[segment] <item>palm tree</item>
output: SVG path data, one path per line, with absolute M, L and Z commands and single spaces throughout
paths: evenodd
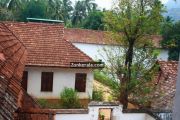
M 93 2 L 96 0 L 85 0 L 84 2 L 86 9 L 88 13 L 96 9 L 97 8 L 97 4 Z
M 7 2 L 6 1 L 7 7 L 9 10 L 17 11 L 21 9 L 24 5 L 26 2 L 30 1 L 31 0 L 6 0 Z
M 62 4 L 61 0 L 47 0 L 47 5 L 48 3 L 46 10 L 47 8 L 46 13 L 47 11 L 46 17 L 49 18 L 54 19 L 58 19 L 62 20 L 63 16 L 62 18 L 61 9 Z
M 47 17 L 51 17 L 49 18 L 54 19 L 62 20 L 66 23 L 69 18 L 70 20 L 70 12 L 73 10 L 72 3 L 70 0 L 48 0 L 47 4 L 48 2 L 47 12 L 47 14 L 48 12 Z
M 63 19 L 66 25 L 67 21 L 68 20 L 70 19 L 70 14 L 73 9 L 72 4 L 73 3 L 69 0 L 62 0 L 62 9 Z
M 74 27 L 80 26 L 81 22 L 82 24 L 83 19 L 85 19 L 88 15 L 89 13 L 95 10 L 96 10 L 97 6 L 97 4 L 93 2 L 95 1 L 93 0 L 85 0 L 83 1 L 77 1 L 75 5 L 72 17 L 72 25 L 76 26 Z
M 52 5 L 51 7 L 50 5 L 51 9 L 51 10 L 49 14 L 52 14 L 49 16 L 53 19 L 59 20 L 63 20 L 62 6 L 62 1 L 60 0 L 55 0 L 53 4 Z
M 75 5 L 72 17 L 72 25 L 76 26 L 76 27 L 80 25 L 81 22 L 82 24 L 82 20 L 86 17 L 86 7 L 84 5 L 84 1 L 77 1 L 75 4 Z

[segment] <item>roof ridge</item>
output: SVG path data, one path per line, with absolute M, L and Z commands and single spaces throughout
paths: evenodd
M 1 22 L 3 23 L 7 24 L 5 23 L 10 24 L 15 24 L 13 23 L 18 24 L 30 24 L 39 25 L 52 26 L 63 26 L 64 28 L 64 24 L 62 23 L 57 23 L 59 24 L 55 23 L 50 23 L 36 22 L 25 22 L 11 21 L 5 21 Z
M 105 33 L 103 32 L 107 32 L 109 31 L 97 30 L 90 29 L 82 28 L 66 28 L 64 29 L 69 29 L 74 30 L 72 29 L 79 30 L 83 30 L 90 31 L 101 32 Z

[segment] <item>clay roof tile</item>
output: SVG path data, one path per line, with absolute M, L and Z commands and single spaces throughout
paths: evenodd
M 62 24 L 58 24 L 38 23 L 30 22 L 26 23 L 22 22 L 5 22 L 6 26 L 16 34 L 22 41 L 27 48 L 28 52 L 28 55 L 26 65 L 29 66 L 36 66 L 57 67 L 70 67 L 70 62 L 89 62 L 93 61 L 91 58 L 77 48 L 71 43 L 64 39 L 64 27 Z

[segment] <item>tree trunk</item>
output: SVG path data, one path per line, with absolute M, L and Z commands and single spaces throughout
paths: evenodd
M 120 84 L 121 84 L 120 92 L 120 96 L 119 100 L 122 105 L 123 103 L 123 109 L 127 109 L 128 105 L 128 93 L 129 95 L 128 90 L 128 85 L 130 81 L 131 77 L 131 68 L 133 57 L 133 51 L 134 41 L 136 40 L 130 40 L 128 50 L 126 55 L 125 66 L 127 72 L 125 73 L 123 78 L 122 79 Z
M 126 79 L 124 77 L 123 79 L 120 84 L 121 84 L 120 92 L 120 96 L 119 101 L 122 105 L 123 103 L 123 109 L 126 109 L 128 106 L 128 92 L 126 83 Z

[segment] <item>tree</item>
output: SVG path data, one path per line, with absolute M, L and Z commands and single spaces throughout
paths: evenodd
M 43 0 L 30 0 L 30 1 L 25 3 L 25 7 L 22 9 L 21 10 L 20 17 L 20 21 L 26 21 L 26 18 L 30 17 L 31 18 L 44 18 L 46 15 L 46 8 L 47 6 Z
M 82 21 L 84 21 L 84 20 L 89 14 L 91 12 L 95 11 L 97 7 L 97 4 L 93 2 L 95 0 L 85 0 L 81 1 L 77 1 L 75 4 L 74 9 L 72 16 L 72 25 L 75 27 L 82 27 Z
M 84 0 L 84 5 L 86 8 L 86 10 L 88 13 L 93 11 L 96 10 L 97 6 L 97 4 L 93 2 L 96 0 Z
M 5 8 L 1 8 L 0 6 L 0 20 L 4 21 L 3 20 L 5 21 L 8 20 L 14 20 L 14 17 L 12 11 L 9 10 Z
M 63 20 L 62 4 L 62 1 L 60 0 L 48 0 L 47 13 L 46 17 L 51 19 L 62 20 Z
M 107 18 L 106 16 L 105 20 L 107 23 L 107 29 L 116 34 L 119 34 L 119 32 L 122 32 L 123 36 L 116 41 L 120 43 L 120 44 L 126 46 L 124 59 L 125 60 L 118 63 L 117 76 L 120 81 L 120 94 L 119 101 L 123 104 L 124 108 L 127 108 L 128 102 L 128 97 L 130 94 L 129 86 L 131 82 L 132 81 L 136 83 L 138 80 L 137 78 L 133 78 L 133 73 L 134 69 L 138 72 L 138 69 L 143 69 L 141 68 L 135 69 L 137 67 L 136 64 L 133 63 L 138 56 L 135 56 L 135 48 L 145 48 L 150 45 L 149 44 L 150 40 L 146 40 L 148 34 L 156 34 L 159 32 L 160 26 L 160 22 L 161 22 L 163 18 L 161 14 L 163 6 L 159 0 L 119 0 L 119 4 L 118 7 L 107 13 Z M 141 67 L 145 68 L 145 65 Z M 140 74 L 140 76 L 144 76 L 142 75 Z
M 7 8 L 11 10 L 14 10 L 15 11 L 20 9 L 21 7 L 21 0 L 11 0 L 7 1 L 6 5 L 7 3 Z
M 0 11 L 1 15 L 0 13 L 0 19 L 3 20 L 16 20 L 21 7 L 22 7 L 22 2 L 19 0 L 1 0 L 0 3 Z
M 88 29 L 99 30 L 103 30 L 104 28 L 104 23 L 103 18 L 104 20 L 104 16 L 103 12 L 99 11 L 92 11 L 94 12 L 90 12 L 90 13 L 85 19 L 83 25 L 84 28 Z
M 180 21 L 175 23 L 173 23 L 173 21 L 169 18 L 167 18 L 163 25 L 162 30 L 163 41 L 162 42 L 162 46 L 169 49 L 169 58 L 167 59 L 171 60 L 175 60 L 178 61 L 180 50 Z
M 75 5 L 72 17 L 72 25 L 76 27 L 81 25 L 83 19 L 85 18 L 86 14 L 86 7 L 84 5 L 83 1 L 77 1 L 75 4 Z
M 2 8 L 6 8 L 7 4 L 7 1 L 5 0 L 1 0 L 0 3 L 0 7 Z
M 70 14 L 73 9 L 72 4 L 73 3 L 69 0 L 62 0 L 62 8 L 63 20 L 65 23 L 66 25 L 67 21 L 68 20 L 70 19 Z
M 13 14 L 11 10 L 8 10 L 7 5 L 7 1 L 5 0 L 1 0 L 0 3 L 0 20 L 13 20 Z

